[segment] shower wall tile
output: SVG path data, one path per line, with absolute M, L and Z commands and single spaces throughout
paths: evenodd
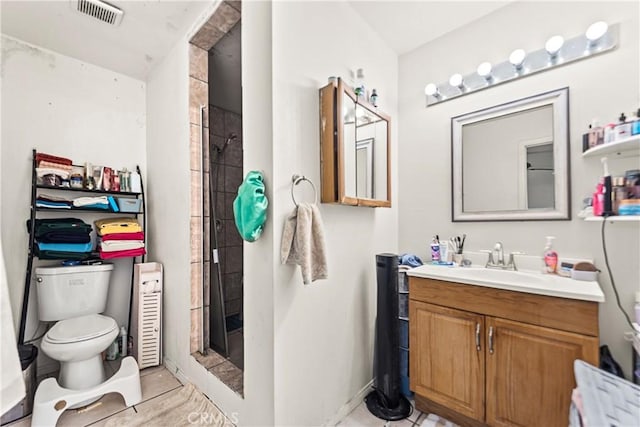
M 209 21 L 204 24 L 189 42 L 197 46 L 206 51 L 208 51 L 226 34 L 224 32 L 214 26 L 211 22 L 212 17 Z M 218 13 L 217 10 L 214 15 Z
M 243 180 L 243 172 L 242 168 L 238 167 L 229 166 L 225 166 L 225 176 L 224 191 L 232 193 L 237 193 L 238 188 Z
M 225 207 L 226 197 L 225 193 L 218 192 L 214 192 L 213 197 L 214 197 L 215 205 L 215 209 L 216 215 L 218 219 L 227 219 L 227 215 Z
M 214 181 L 214 191 L 220 192 L 224 191 L 225 185 L 225 177 L 227 173 L 226 169 L 227 168 L 223 165 L 218 164 L 213 167 L 214 178 L 213 183 Z
M 210 130 L 210 134 L 213 135 L 223 137 L 225 136 L 225 131 L 224 127 L 225 123 L 225 110 L 215 106 L 210 105 L 210 121 L 211 125 Z
M 218 249 L 222 248 L 226 248 L 228 245 L 226 238 L 225 228 L 226 228 L 224 220 L 219 220 L 217 224 L 218 224 L 217 229 L 217 237 Z
M 189 68 L 189 76 L 195 78 L 204 82 L 208 82 L 208 52 L 205 50 L 195 45 L 190 43 L 189 46 L 189 57 L 190 61 Z
M 225 316 L 229 316 L 241 313 L 242 305 L 242 300 L 240 299 L 235 299 L 231 300 L 225 300 Z
M 191 171 L 190 198 L 191 203 L 190 208 L 192 218 L 193 217 L 198 217 L 202 216 L 202 193 L 201 191 L 202 185 L 201 181 L 203 178 L 201 173 L 197 171 Z
M 221 3 L 220 5 L 208 22 L 210 24 L 225 34 L 234 27 L 241 17 L 240 12 L 230 5 L 226 3 Z
M 225 205 L 224 214 L 223 218 L 228 219 L 232 219 L 234 218 L 233 207 L 233 203 L 237 194 L 235 193 L 224 193 Z
M 235 225 L 234 220 L 224 220 L 225 236 L 225 242 L 227 246 L 238 246 L 242 245 L 243 241 Z
M 226 253 L 227 257 L 225 261 L 225 274 L 231 273 L 242 272 L 243 264 L 243 247 L 241 246 L 226 247 Z
M 228 165 L 242 168 L 243 164 L 243 150 L 242 141 L 236 140 L 227 147 L 227 149 L 221 158 L 221 163 Z
M 242 140 L 242 119 L 240 115 L 229 111 L 225 111 L 224 117 L 224 121 L 225 131 L 224 136 L 228 136 L 233 133 L 237 136 L 237 140 L 241 142 Z
M 202 322 L 202 308 L 191 309 L 191 318 L 190 341 L 190 354 L 200 349 L 201 340 Z
M 228 4 L 239 12 L 241 12 L 241 0 L 227 0 L 224 2 Z
M 200 125 L 200 105 L 205 105 L 205 109 L 203 115 L 203 127 L 208 128 L 208 84 L 192 77 L 190 77 L 190 87 L 189 91 L 190 97 L 190 104 L 189 111 L 191 124 Z
M 242 273 L 231 273 L 225 275 L 223 279 L 224 284 L 225 298 L 229 300 L 235 299 L 242 298 L 243 292 L 242 283 L 243 285 L 243 280 Z
M 190 308 L 193 309 L 198 308 L 203 306 L 203 297 L 202 280 L 201 263 L 191 263 L 191 304 Z
M 214 151 L 217 147 L 221 148 L 225 145 L 226 137 L 219 135 L 217 135 L 210 133 L 210 139 L 214 147 Z M 224 163 L 222 160 L 225 157 L 226 153 L 230 147 L 226 148 L 224 153 L 218 153 L 217 151 L 214 153 L 213 162 L 217 164 Z
M 192 216 L 190 220 L 191 246 L 191 263 L 202 262 L 202 218 L 198 217 Z

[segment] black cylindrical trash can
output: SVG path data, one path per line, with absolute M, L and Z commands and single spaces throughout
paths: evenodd
M 29 344 L 27 345 L 18 345 L 18 350 L 26 392 L 24 399 L 0 417 L 0 424 L 6 424 L 15 420 L 26 416 L 32 413 L 33 407 L 33 401 L 37 385 L 37 364 L 36 362 L 38 350 L 34 345 Z

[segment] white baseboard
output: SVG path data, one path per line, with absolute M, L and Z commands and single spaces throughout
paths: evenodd
M 373 378 L 363 388 L 338 410 L 338 412 L 322 425 L 327 426 L 335 426 L 345 418 L 357 407 L 361 404 L 366 396 L 373 388 Z
M 167 370 L 169 370 L 182 384 L 186 384 L 191 382 L 187 376 L 185 375 L 183 371 L 179 369 L 175 362 L 168 358 L 164 356 L 163 363 Z

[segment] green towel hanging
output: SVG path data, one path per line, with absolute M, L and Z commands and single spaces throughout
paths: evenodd
M 249 242 L 256 241 L 260 236 L 263 230 L 263 226 L 266 220 L 267 213 L 268 201 L 265 193 L 264 178 L 261 172 L 257 171 L 251 171 L 246 176 L 243 182 L 238 189 L 238 194 L 233 203 L 233 208 L 236 226 L 242 238 Z

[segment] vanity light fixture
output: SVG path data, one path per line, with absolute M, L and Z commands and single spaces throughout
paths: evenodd
M 564 43 L 564 37 L 556 35 L 548 39 L 545 45 L 545 49 L 552 59 L 555 59 L 557 56 Z
M 475 71 L 468 74 L 454 74 L 446 81 L 439 83 L 429 83 L 425 88 L 426 105 L 429 106 L 443 102 L 500 84 L 570 63 L 613 50 L 618 45 L 620 24 L 609 25 L 603 21 L 598 21 L 589 26 L 585 33 L 566 39 L 561 35 L 553 35 L 537 50 L 529 50 L 517 49 L 512 52 L 507 59 L 501 62 L 482 62 Z
M 585 33 L 585 37 L 587 38 L 588 42 L 588 46 L 591 47 L 595 46 L 602 37 L 607 33 L 608 29 L 608 24 L 603 21 L 599 21 L 590 25 Z
M 477 71 L 478 75 L 488 81 L 492 80 L 492 74 L 491 76 L 492 66 L 490 62 L 483 62 L 478 66 Z
M 425 86 L 425 95 L 430 96 L 434 96 L 432 97 L 439 98 L 440 94 L 436 85 L 432 83 L 430 83 Z
M 453 87 L 456 87 L 463 91 L 465 90 L 463 78 L 461 74 L 456 73 L 451 76 L 449 80 L 449 84 Z
M 515 69 L 519 71 L 522 70 L 523 63 L 526 56 L 526 52 L 522 49 L 516 49 L 511 53 L 509 57 L 509 61 L 515 68 Z

